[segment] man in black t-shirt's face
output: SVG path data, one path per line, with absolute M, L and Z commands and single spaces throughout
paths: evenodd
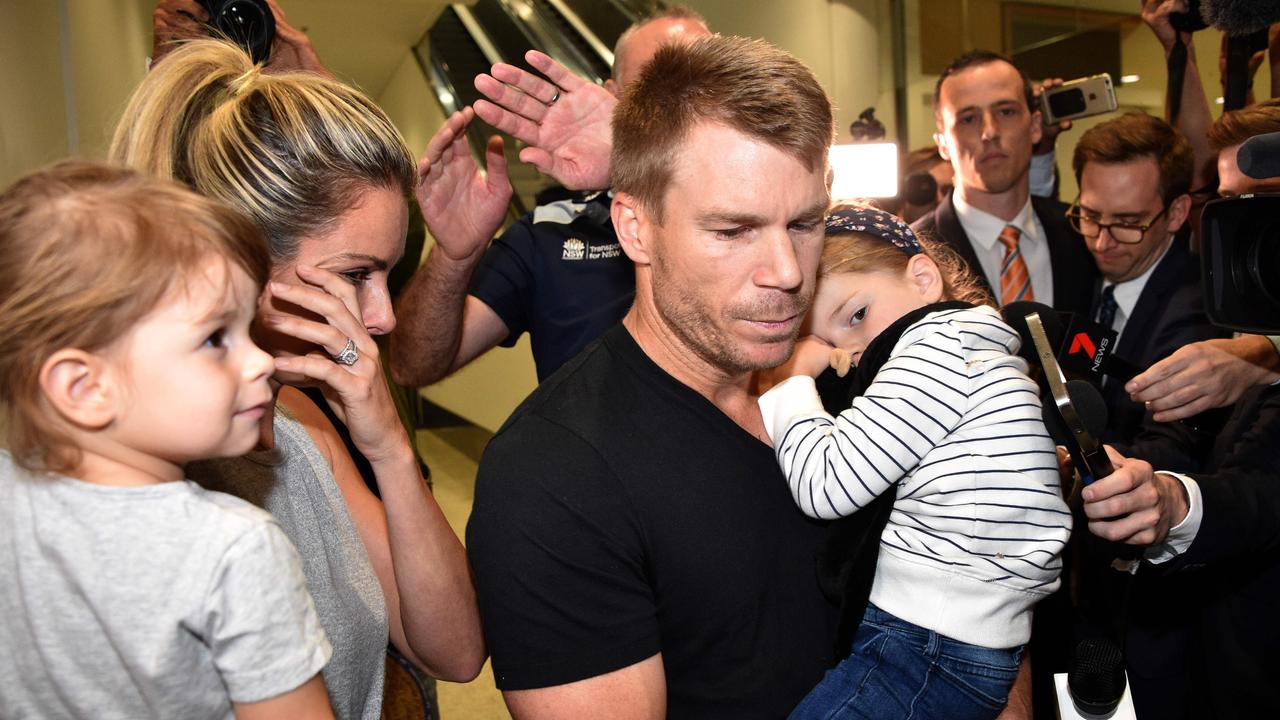
M 736 88 L 728 81 L 691 87 L 672 79 L 699 74 L 711 61 L 699 52 L 680 54 L 661 51 L 617 108 L 614 121 L 614 226 L 625 252 L 636 263 L 636 300 L 624 323 L 655 362 L 709 398 L 719 393 L 718 383 L 743 384 L 755 370 L 777 366 L 788 358 L 812 297 L 829 195 L 826 154 L 832 137 L 830 107 L 825 95 L 802 64 L 771 47 L 744 44 L 733 51 L 754 55 L 759 64 Z M 785 109 L 787 122 L 765 124 L 760 121 Z M 701 38 L 692 44 L 698 51 L 715 43 Z
M 647 331 L 665 340 L 655 350 L 672 355 L 672 360 L 712 375 L 736 376 L 781 364 L 789 356 L 802 321 L 810 305 L 823 236 L 823 217 L 828 201 L 824 166 L 811 167 L 762 140 L 716 122 L 701 122 L 692 129 L 676 160 L 660 217 L 640 208 L 624 246 L 637 265 L 637 304 L 628 319 L 639 338 Z M 615 201 L 615 208 L 627 208 L 627 198 Z

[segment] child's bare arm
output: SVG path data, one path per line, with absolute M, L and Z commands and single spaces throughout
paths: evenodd
M 233 703 L 233 710 L 237 720 L 272 720 L 276 718 L 297 718 L 301 720 L 330 720 L 334 717 L 330 704 L 328 695 L 320 674 L 316 674 L 304 684 L 293 690 L 266 700 L 249 703 Z

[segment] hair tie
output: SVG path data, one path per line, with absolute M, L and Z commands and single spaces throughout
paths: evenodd
M 254 82 L 261 75 L 261 65 L 256 64 L 231 81 L 230 86 L 231 93 L 233 97 L 238 97 L 251 88 Z
M 827 217 L 824 231 L 827 236 L 844 232 L 857 232 L 871 235 L 890 243 L 909 256 L 921 253 L 922 249 L 915 234 L 905 222 L 893 214 L 873 208 L 853 208 L 836 211 Z

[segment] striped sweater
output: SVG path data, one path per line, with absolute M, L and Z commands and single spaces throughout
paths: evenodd
M 765 423 L 798 507 L 813 518 L 847 517 L 885 491 L 896 491 L 893 510 L 882 537 L 870 602 L 900 618 L 966 643 L 995 648 L 1013 647 L 1028 641 L 1033 603 L 1058 587 L 1062 550 L 1070 534 L 1071 516 L 1061 495 L 1054 445 L 1044 427 L 1036 386 L 1025 376 L 1026 362 L 1015 356 L 1020 340 L 990 307 L 933 312 L 906 330 L 869 388 L 835 419 L 823 410 L 812 378 L 797 376 L 777 385 L 759 399 Z

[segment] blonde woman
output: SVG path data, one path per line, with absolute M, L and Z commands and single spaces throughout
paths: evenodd
M 261 451 L 241 459 L 204 462 L 189 469 L 190 476 L 208 487 L 238 495 L 272 512 L 298 548 L 309 587 L 335 653 L 323 676 L 338 718 L 378 718 L 381 710 L 384 652 L 387 639 L 430 675 L 460 682 L 475 677 L 485 657 L 472 584 L 463 549 L 424 483 L 412 447 L 386 388 L 374 336 L 389 333 L 396 324 L 387 288 L 387 272 L 403 254 L 408 199 L 417 181 L 413 160 L 389 119 L 363 94 L 328 78 L 306 73 L 264 75 L 243 50 L 227 43 L 199 39 L 173 50 L 152 70 L 131 99 L 112 142 L 111 159 L 156 175 L 175 178 L 242 211 L 262 229 L 273 255 L 270 281 L 260 301 L 254 339 L 275 357 L 276 411 L 261 424 Z M 382 501 L 368 491 L 335 429 L 317 406 L 293 386 L 317 386 L 373 469 Z

